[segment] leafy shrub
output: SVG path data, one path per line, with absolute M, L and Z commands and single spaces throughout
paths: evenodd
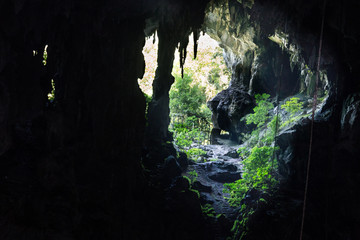
M 191 159 L 196 160 L 200 157 L 205 155 L 206 153 L 207 152 L 203 150 L 198 148 L 192 148 L 186 151 L 187 157 Z
M 291 117 L 292 116 L 302 110 L 303 104 L 302 102 L 299 102 L 299 98 L 295 97 L 294 97 L 289 100 L 285 102 L 286 103 L 281 106 L 281 109 L 285 109 L 286 111 L 290 113 Z
M 208 74 L 208 82 L 213 85 L 214 85 L 217 90 L 219 90 L 221 88 L 220 83 L 220 77 L 221 69 L 218 67 L 211 69 Z
M 216 213 L 214 209 L 211 204 L 204 204 L 206 205 L 202 205 L 201 207 L 203 214 L 204 214 L 209 217 L 215 217 L 216 215 Z
M 243 178 L 232 183 L 228 183 L 224 185 L 225 187 L 224 191 L 230 194 L 230 197 L 228 199 L 230 205 L 235 206 L 239 206 L 246 193 L 250 188 L 254 188 L 260 191 L 265 192 L 274 186 L 277 182 L 272 175 L 271 170 L 276 168 L 276 160 L 272 160 L 273 152 L 278 149 L 270 146 L 263 146 L 261 147 L 255 146 L 250 151 L 243 149 L 240 150 L 240 155 L 245 158 L 243 161 Z
M 205 129 L 209 128 L 209 124 L 211 117 L 211 112 L 206 105 L 206 100 L 205 89 L 198 84 L 192 84 L 192 75 L 185 72 L 183 78 L 175 74 L 175 82 L 172 87 L 169 94 L 170 98 L 170 111 L 172 116 L 179 116 L 180 122 L 173 121 L 170 131 L 174 133 L 175 144 L 181 148 L 189 147 L 193 142 L 202 143 L 205 141 L 206 137 Z
M 198 128 L 193 128 L 191 129 L 189 125 L 183 124 L 174 124 L 172 131 L 173 131 L 174 135 L 175 144 L 181 148 L 190 147 L 193 142 L 195 142 L 202 143 L 206 138 L 206 134 L 203 132 Z
M 265 94 L 256 94 L 255 97 L 256 102 L 257 106 L 253 109 L 254 113 L 253 114 L 249 114 L 246 118 L 246 124 L 250 124 L 252 123 L 257 125 L 257 127 L 261 127 L 270 117 L 267 115 L 269 115 L 269 111 L 274 108 L 273 104 L 272 103 L 268 101 L 268 100 L 270 96 L 271 95 L 263 93 Z
M 303 103 L 301 102 L 299 102 L 299 98 L 295 97 L 292 98 L 284 103 L 281 107 L 281 109 L 286 109 L 284 110 L 290 114 L 290 115 L 287 119 L 282 125 L 282 127 L 284 127 L 296 121 L 302 117 L 300 116 L 294 116 L 298 113 L 303 110 Z
M 188 172 L 189 177 L 190 175 L 189 180 L 190 178 L 190 183 L 193 183 L 197 180 L 198 174 L 195 169 L 193 170 Z
M 257 105 L 254 109 L 254 113 L 247 116 L 246 121 L 247 124 L 256 124 L 257 128 L 251 132 L 251 136 L 248 136 L 248 142 L 246 147 L 242 147 L 238 149 L 238 153 L 243 159 L 243 178 L 232 183 L 225 184 L 224 192 L 229 193 L 230 197 L 226 198 L 231 206 L 239 206 L 247 191 L 252 188 L 256 189 L 262 192 L 266 192 L 273 187 L 277 182 L 273 176 L 272 170 L 276 168 L 276 161 L 274 158 L 273 160 L 274 152 L 279 148 L 272 145 L 275 135 L 276 127 L 279 123 L 278 117 L 274 116 L 270 122 L 269 112 L 274 106 L 269 100 L 270 95 L 266 94 L 257 94 L 255 97 Z M 268 121 L 269 123 L 265 125 Z
M 201 87 L 198 83 L 191 85 L 192 81 L 192 77 L 191 74 L 185 73 L 182 79 L 180 75 L 175 75 L 175 81 L 169 92 L 170 102 L 169 104 L 171 113 L 177 113 L 182 114 L 188 116 L 195 116 L 199 118 L 203 117 L 200 109 L 202 104 L 206 104 L 206 100 L 205 89 Z
M 51 103 L 52 102 L 55 100 L 55 83 L 53 79 L 51 79 L 51 85 L 52 89 L 50 93 L 48 93 L 48 99 Z

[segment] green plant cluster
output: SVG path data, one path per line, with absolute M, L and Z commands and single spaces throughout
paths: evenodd
M 302 111 L 303 107 L 303 103 L 298 101 L 301 99 L 294 97 L 292 98 L 291 98 L 287 101 L 281 106 L 281 109 L 285 109 L 285 110 L 289 115 L 283 122 L 281 126 L 282 127 L 284 127 L 300 119 L 303 116 L 299 115 L 297 116 L 298 113 Z M 305 114 L 304 116 L 306 116 Z
M 209 217 L 216 217 L 216 213 L 212 205 L 210 204 L 204 204 L 206 205 L 202 205 L 201 207 L 203 214 Z
M 274 106 L 270 101 L 268 94 L 255 95 L 255 96 L 257 106 L 254 109 L 254 113 L 248 115 L 244 118 L 247 124 L 255 124 L 256 127 L 251 134 L 245 135 L 246 141 L 246 145 L 238 149 L 239 154 L 243 160 L 243 178 L 232 183 L 225 184 L 224 192 L 229 193 L 228 201 L 231 206 L 241 206 L 240 215 L 242 216 L 240 220 L 235 221 L 232 229 L 233 239 L 243 239 L 246 235 L 248 230 L 247 225 L 249 219 L 255 211 L 254 206 L 256 208 L 262 204 L 266 204 L 266 200 L 263 198 L 256 199 L 256 205 L 248 206 L 242 203 L 242 200 L 250 189 L 254 189 L 263 194 L 270 194 L 278 182 L 275 176 L 278 167 L 275 153 L 279 149 L 275 144 L 275 138 L 277 133 L 282 127 L 286 126 L 290 123 L 295 121 L 302 117 L 306 117 L 307 115 L 300 116 L 298 113 L 303 111 L 303 104 L 299 102 L 299 98 L 292 97 L 280 107 L 287 112 L 286 116 L 282 120 L 278 114 L 270 114 Z
M 206 100 L 205 89 L 198 84 L 192 84 L 192 78 L 191 74 L 185 72 L 183 79 L 180 75 L 175 75 L 175 82 L 172 87 L 169 94 L 170 98 L 170 111 L 172 118 L 172 123 L 170 129 L 173 132 L 175 143 L 178 147 L 183 148 L 190 147 L 192 143 L 204 143 L 208 135 L 206 131 L 211 129 L 210 128 L 211 111 L 206 107 Z
M 42 62 L 44 66 L 47 64 L 47 60 L 48 56 L 47 51 L 48 45 L 46 45 L 44 49 L 43 56 L 43 61 Z
M 252 124 L 250 123 L 256 124 L 258 128 L 264 125 L 266 121 L 270 118 L 269 114 L 269 110 L 273 109 L 275 107 L 274 106 L 269 100 L 270 95 L 265 93 L 261 95 L 259 94 L 255 94 L 255 98 L 257 106 L 255 106 L 253 110 L 255 112 L 252 114 L 247 115 L 246 120 L 246 124 Z
M 191 74 L 185 72 L 182 79 L 180 75 L 175 75 L 175 81 L 169 92 L 170 102 L 169 104 L 171 112 L 179 114 L 186 116 L 194 116 L 198 118 L 206 118 L 206 112 L 203 112 L 201 106 L 206 104 L 206 100 L 205 89 L 198 84 L 200 83 L 191 84 L 193 80 Z
M 190 179 L 190 183 L 192 184 L 197 180 L 198 174 L 195 169 L 193 170 L 188 172 L 189 177 L 188 178 Z
M 51 79 L 51 85 L 52 89 L 50 93 L 49 92 L 47 96 L 49 101 L 52 102 L 55 100 L 55 83 L 53 79 Z
M 200 157 L 204 157 L 206 155 L 206 151 L 203 150 L 198 148 L 192 148 L 185 151 L 185 152 L 188 158 L 193 160 L 196 161 Z
M 280 124 L 281 120 L 277 115 L 271 117 L 269 113 L 274 107 L 272 103 L 270 102 L 268 94 L 257 94 L 255 97 L 257 106 L 253 109 L 254 113 L 247 115 L 245 119 L 247 124 L 256 124 L 257 128 L 253 130 L 251 134 L 246 136 L 248 142 L 247 146 L 239 148 L 238 152 L 243 159 L 243 178 L 232 183 L 225 184 L 225 192 L 230 194 L 228 201 L 233 206 L 239 206 L 246 193 L 249 189 L 253 188 L 262 192 L 268 192 L 277 184 L 277 180 L 274 177 L 277 167 L 277 161 L 274 154 L 279 148 L 273 144 L 276 135 L 276 131 L 281 127 L 285 127 L 290 123 L 296 121 L 300 116 L 296 116 L 296 114 L 302 111 L 303 105 L 299 100 L 299 98 L 294 97 L 287 101 L 281 106 L 289 115 L 282 124 Z
M 188 123 L 176 123 L 178 124 L 174 124 L 171 130 L 173 132 L 174 136 L 175 144 L 179 147 L 181 148 L 190 147 L 192 143 L 197 142 L 197 143 L 201 143 L 205 141 L 206 139 L 206 133 L 202 131 L 199 127 L 191 127 L 193 126 L 186 124 Z
M 248 230 L 248 224 L 249 220 L 255 212 L 256 210 L 261 204 L 266 203 L 266 199 L 261 198 L 254 203 L 254 207 L 250 207 L 244 204 L 242 204 L 239 212 L 241 216 L 241 219 L 238 219 L 234 221 L 233 226 L 231 230 L 232 234 L 232 238 L 227 238 L 230 240 L 241 240 L 245 238 L 247 234 Z

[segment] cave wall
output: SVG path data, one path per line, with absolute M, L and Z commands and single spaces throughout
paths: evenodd
M 188 34 L 192 31 L 196 32 L 202 22 L 204 9 L 207 1 L 92 1 L 14 1 L 0 2 L 0 190 L 0 233 L 1 239 L 190 239 L 211 234 L 205 228 L 197 195 L 185 185 L 177 190 L 168 191 L 157 181 L 172 182 L 173 175 L 164 180 L 153 180 L 143 165 L 143 140 L 154 140 L 159 146 L 168 136 L 168 90 L 173 80 L 171 73 L 174 50 L 178 43 L 186 49 Z M 154 84 L 155 94 L 151 111 L 160 115 L 150 115 L 146 124 L 145 113 L 145 99 L 136 81 L 143 76 L 145 64 L 142 49 L 145 43 L 145 37 L 155 31 L 159 32 L 161 46 L 157 79 Z M 55 100 L 49 101 L 47 96 L 51 89 L 51 78 L 55 84 Z M 47 64 L 43 65 L 43 50 L 47 44 Z M 163 164 L 162 155 L 152 160 Z M 152 28 L 148 30 L 147 22 L 154 22 Z M 146 125 L 149 133 L 150 138 L 145 138 Z M 171 152 L 176 155 L 174 148 L 169 146 Z
M 211 8 L 205 20 L 205 26 L 210 35 L 224 45 L 225 58 L 233 73 L 230 87 L 222 92 L 208 103 L 214 114 L 214 127 L 232 132 L 236 136 L 247 127 L 239 125 L 239 121 L 246 113 L 251 103 L 250 98 L 238 98 L 238 91 L 245 91 L 244 95 L 259 92 L 267 92 L 274 96 L 279 92 L 282 99 L 300 92 L 312 96 L 313 89 L 304 90 L 307 86 L 306 79 L 300 74 L 305 63 L 312 71 L 316 70 L 322 18 L 324 12 L 324 29 L 321 54 L 320 67 L 327 75 L 327 80 L 321 79 L 319 86 L 319 96 L 328 90 L 329 96 L 315 116 L 306 214 L 304 230 L 304 239 L 358 239 L 360 234 L 357 228 L 359 222 L 357 201 L 359 178 L 357 172 L 359 160 L 359 151 L 355 146 L 359 146 L 359 141 L 352 132 L 357 132 L 358 109 L 359 75 L 357 55 L 360 51 L 357 41 L 359 32 L 354 23 L 359 5 L 356 1 L 280 1 L 261 0 L 257 1 L 232 1 L 220 1 L 220 7 L 216 10 Z M 278 157 L 281 180 L 280 192 L 265 209 L 261 209 L 250 219 L 249 226 L 250 232 L 245 239 L 295 239 L 299 237 L 310 140 L 311 121 L 307 119 L 294 128 L 279 135 L 278 142 L 281 149 Z M 290 44 L 297 46 L 304 65 L 293 68 L 289 63 L 290 56 L 268 40 L 277 30 L 288 34 Z M 236 39 L 248 38 L 250 29 L 255 34 L 250 37 L 258 48 L 239 48 Z M 244 24 L 243 16 L 247 16 L 251 24 Z M 233 14 L 236 3 L 238 9 L 237 14 Z M 282 84 L 280 90 L 278 85 L 280 77 Z M 233 105 L 239 107 L 235 112 Z
M 319 43 L 322 13 L 325 8 L 323 44 L 321 55 L 320 68 L 326 70 L 329 86 L 329 97 L 315 117 L 309 178 L 309 188 L 307 194 L 307 204 L 304 229 L 304 239 L 357 239 L 360 235 L 358 228 L 359 223 L 358 212 L 359 178 L 357 172 L 359 160 L 359 149 L 353 146 L 359 146 L 359 141 L 351 132 L 357 132 L 357 96 L 360 89 L 358 79 L 359 74 L 356 54 L 360 52 L 359 46 L 355 44 L 360 34 L 354 23 L 354 18 L 359 5 L 354 1 L 327 1 L 324 9 L 324 1 L 264 1 L 256 1 L 250 11 L 251 18 L 258 23 L 261 29 L 260 36 L 266 37 L 273 33 L 275 29 L 281 29 L 289 34 L 290 41 L 300 47 L 301 53 L 306 64 L 312 69 L 316 69 L 316 62 Z M 280 189 L 279 195 L 273 199 L 268 208 L 262 209 L 249 222 L 250 233 L 246 239 L 295 239 L 299 238 L 302 212 L 302 207 L 310 138 L 310 121 L 305 121 L 291 131 L 279 136 L 278 143 L 284 150 L 279 157 L 280 173 L 284 175 L 285 179 Z
M 282 100 L 287 97 L 295 95 L 301 91 L 306 92 L 309 84 L 305 83 L 305 77 L 301 77 L 301 61 L 302 59 L 291 61 L 294 57 L 299 58 L 297 52 L 294 53 L 289 50 L 289 44 L 285 47 L 280 45 L 269 38 L 279 31 L 285 31 L 274 26 L 271 30 L 267 29 L 265 35 L 261 22 L 264 16 L 258 16 L 254 13 L 260 4 L 257 2 L 246 1 L 242 2 L 232 0 L 228 1 L 219 1 L 208 6 L 203 27 L 210 36 L 219 42 L 224 51 L 224 58 L 228 68 L 232 71 L 231 79 L 228 89 L 218 94 L 215 98 L 210 100 L 208 104 L 213 113 L 213 123 L 215 129 L 221 129 L 229 132 L 232 139 L 241 142 L 241 134 L 250 130 L 243 121 L 240 121 L 242 117 L 251 112 L 255 104 L 254 95 L 258 93 L 267 93 L 274 97 L 278 96 Z
M 2 124 L 1 167 L 2 202 L 1 217 L 6 223 L 1 228 L 3 239 L 17 239 L 26 237 L 30 239 L 83 238 L 91 239 L 127 236 L 130 228 L 138 224 L 135 219 L 129 217 L 136 213 L 140 199 L 134 199 L 144 184 L 140 172 L 140 158 L 142 137 L 145 125 L 144 111 L 145 105 L 144 98 L 136 82 L 137 78 L 142 76 L 144 69 L 144 60 L 141 52 L 144 44 L 144 17 L 138 14 L 131 16 L 140 5 L 136 4 L 109 2 L 99 4 L 94 1 L 82 2 L 9 1 L 1 3 L 1 32 L 0 39 L 2 47 L 0 76 L 2 91 Z M 50 79 L 54 79 L 56 90 L 55 100 L 51 104 L 46 97 L 51 90 Z M 42 52 L 46 44 L 49 48 L 46 67 L 42 63 Z M 127 7 L 127 12 L 122 10 L 122 3 Z M 33 57 L 33 50 L 38 51 L 37 55 Z M 107 228 L 120 230 L 110 232 Z M 123 206 L 129 206 L 129 210 Z

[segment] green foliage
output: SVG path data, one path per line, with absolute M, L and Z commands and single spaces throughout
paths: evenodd
M 191 186 L 192 182 L 190 178 L 187 176 L 181 176 L 189 182 L 189 186 Z
M 198 148 L 192 148 L 188 150 L 186 150 L 186 153 L 187 157 L 196 161 L 198 158 L 204 156 L 206 153 L 207 152 L 203 150 Z
M 271 171 L 274 166 L 274 164 L 272 160 L 273 152 L 279 148 L 272 147 L 268 146 L 264 146 L 260 147 L 255 146 L 251 151 L 251 154 L 243 161 L 244 167 L 243 179 L 247 186 L 250 186 L 259 190 L 265 191 L 272 187 L 276 181 L 272 178 Z M 276 160 L 273 161 L 276 162 Z
M 188 172 L 189 177 L 190 175 L 189 179 L 191 184 L 195 182 L 197 180 L 198 174 L 195 169 L 193 170 Z
M 216 213 L 214 209 L 211 204 L 204 204 L 206 205 L 202 205 L 201 207 L 203 214 L 209 217 L 216 217 Z
M 244 137 L 247 141 L 247 145 L 238 149 L 239 154 L 243 160 L 243 178 L 233 183 L 225 184 L 225 189 L 224 191 L 230 194 L 228 201 L 233 206 L 239 206 L 247 191 L 252 188 L 264 193 L 267 193 L 271 191 L 277 183 L 277 181 L 274 177 L 277 167 L 277 160 L 273 159 L 275 156 L 275 152 L 280 148 L 273 145 L 278 129 L 301 118 L 301 116 L 294 116 L 302 110 L 303 104 L 299 102 L 299 98 L 294 97 L 284 103 L 281 108 L 288 112 L 290 116 L 285 122 L 281 124 L 281 119 L 276 115 L 271 118 L 269 115 L 269 111 L 273 108 L 273 104 L 269 102 L 269 94 L 258 94 L 255 96 L 257 105 L 254 109 L 254 113 L 247 116 L 246 121 L 247 124 L 256 124 L 257 128 L 249 135 L 244 135 Z
M 195 142 L 202 143 L 206 138 L 206 134 L 203 132 L 198 128 L 191 128 L 192 125 L 188 126 L 190 125 L 179 123 L 181 124 L 174 124 L 173 128 L 171 130 L 174 134 L 174 139 L 177 146 L 181 148 L 190 147 L 193 142 Z
M 286 125 L 299 119 L 306 116 L 297 114 L 302 111 L 303 104 L 299 102 L 299 98 L 292 98 L 281 106 L 287 113 L 287 119 L 280 119 L 283 114 L 279 115 L 270 116 L 270 111 L 273 107 L 267 94 L 256 95 L 256 101 L 257 105 L 254 109 L 254 113 L 245 117 L 247 124 L 256 124 L 257 128 L 253 130 L 251 134 L 247 134 L 242 137 L 246 140 L 244 145 L 237 150 L 243 161 L 243 178 L 232 183 L 225 184 L 224 192 L 229 193 L 228 201 L 231 206 L 241 206 L 240 214 L 242 219 L 235 221 L 232 230 L 233 235 L 232 239 L 244 239 L 247 234 L 248 230 L 247 226 L 250 218 L 259 206 L 267 204 L 267 200 L 264 197 L 272 194 L 275 186 L 279 183 L 275 176 L 278 168 L 275 152 L 279 149 L 274 142 L 277 132 Z M 263 196 L 255 200 L 257 201 L 247 206 L 241 202 L 250 189 L 256 189 Z
M 204 117 L 200 110 L 202 104 L 206 104 L 206 100 L 205 89 L 201 87 L 198 83 L 191 85 L 192 81 L 192 75 L 185 72 L 182 79 L 180 75 L 175 75 L 175 81 L 169 93 L 170 98 L 170 102 L 169 104 L 171 112 L 181 114 L 188 116 L 195 116 L 199 118 Z
M 257 127 L 261 127 L 270 117 L 267 115 L 269 115 L 269 111 L 274 108 L 273 104 L 272 103 L 268 101 L 270 95 L 265 93 L 261 95 L 259 94 L 255 94 L 255 98 L 257 106 L 253 109 L 254 113 L 253 114 L 249 114 L 246 118 L 246 122 L 247 124 L 251 124 L 252 123 L 257 125 Z
M 47 51 L 48 45 L 46 45 L 44 49 L 43 56 L 43 62 L 42 60 L 44 67 L 47 63 L 47 58 L 48 56 Z
M 297 116 L 295 115 L 303 110 L 303 103 L 301 102 L 299 102 L 299 98 L 294 97 L 284 103 L 281 107 L 281 109 L 286 109 L 284 110 L 290 114 L 290 116 L 286 118 L 288 119 L 280 126 L 283 127 L 284 127 L 300 119 L 301 117 L 302 116 Z
M 231 206 L 236 207 L 240 205 L 241 201 L 245 196 L 246 193 L 249 189 L 249 187 L 247 183 L 244 179 L 240 179 L 232 183 L 225 183 L 224 186 L 225 187 L 223 191 L 226 193 L 230 194 L 230 197 L 226 197 L 230 205 Z
M 189 147 L 193 142 L 202 143 L 205 141 L 206 137 L 205 128 L 209 127 L 209 123 L 211 118 L 211 111 L 207 108 L 206 103 L 205 90 L 197 84 L 191 85 L 192 81 L 191 74 L 184 73 L 184 79 L 177 75 L 175 75 L 175 82 L 170 91 L 170 110 L 173 122 L 170 129 L 174 134 L 175 144 L 181 148 Z M 178 118 L 176 123 L 176 117 Z
M 302 110 L 303 104 L 302 102 L 299 102 L 299 98 L 295 97 L 293 97 L 288 101 L 284 102 L 286 103 L 281 106 L 281 109 L 285 109 L 286 111 L 290 113 L 291 117 L 292 116 Z
M 218 67 L 214 67 L 216 68 L 211 69 L 208 74 L 208 81 L 209 83 L 214 85 L 216 90 L 219 90 L 221 88 L 220 83 L 220 77 L 221 69 Z
M 243 169 L 243 178 L 232 183 L 228 183 L 224 185 L 225 187 L 224 192 L 231 194 L 228 199 L 230 206 L 239 206 L 246 193 L 251 187 L 263 192 L 266 192 L 276 185 L 277 181 L 273 177 L 271 171 L 272 169 L 276 169 L 277 165 L 276 166 L 277 161 L 275 160 L 272 161 L 273 152 L 278 149 L 270 146 L 264 146 L 260 147 L 256 146 L 250 150 L 252 152 L 247 152 L 241 151 L 241 155 L 246 158 L 243 161 L 244 168 Z
M 53 79 L 51 79 L 51 83 L 52 89 L 50 93 L 48 93 L 48 99 L 51 103 L 52 102 L 55 100 L 55 83 Z
M 272 103 L 270 103 L 268 94 L 258 94 L 255 96 L 257 105 L 254 109 L 254 114 L 249 114 L 246 118 L 246 123 L 249 124 L 253 123 L 257 125 L 257 127 L 248 138 L 248 145 L 238 149 L 239 154 L 243 160 L 243 178 L 232 183 L 225 184 L 224 192 L 228 193 L 231 196 L 227 198 L 231 206 L 239 206 L 247 191 L 252 188 L 262 192 L 267 192 L 273 188 L 277 182 L 273 176 L 272 170 L 276 168 L 276 159 L 273 159 L 274 153 L 278 148 L 273 146 L 274 139 L 277 125 L 279 124 L 279 120 L 277 116 L 274 116 L 270 122 L 269 111 L 274 107 Z M 267 125 L 264 124 L 269 122 Z
M 199 191 L 191 188 L 190 187 L 189 191 L 193 192 L 198 196 L 196 197 L 200 198 L 200 194 Z

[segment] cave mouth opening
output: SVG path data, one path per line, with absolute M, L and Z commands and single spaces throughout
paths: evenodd
M 177 48 L 174 54 L 174 61 L 171 75 L 174 76 L 174 82 L 171 87 L 169 93 L 169 101 L 170 119 L 169 130 L 173 136 L 175 146 L 184 151 L 191 149 L 191 145 L 206 145 L 211 143 L 210 134 L 213 127 L 211 119 L 211 110 L 207 107 L 207 102 L 214 98 L 220 92 L 224 90 L 228 87 L 231 76 L 230 69 L 226 66 L 223 54 L 223 50 L 216 41 L 204 32 L 201 32 L 197 42 L 197 56 L 195 59 L 193 49 L 194 49 L 193 34 L 189 34 L 189 42 L 186 48 L 188 55 L 182 71 Z M 158 37 L 155 32 L 151 37 L 146 38 L 143 53 L 145 61 L 145 71 L 142 79 L 138 79 L 139 86 L 146 98 L 147 104 L 151 102 L 153 91 L 153 83 L 157 67 L 158 43 Z M 222 138 L 228 138 L 228 131 L 221 130 Z
M 209 41 L 214 41 L 221 46 L 202 54 L 200 48 L 205 45 L 200 36 L 197 60 L 193 60 L 191 40 L 186 51 L 189 55 L 186 59 L 182 75 L 178 57 L 176 53 L 172 71 L 175 80 L 169 91 L 169 102 L 165 109 L 170 108 L 168 126 L 176 150 L 187 157 L 186 167 L 181 175 L 188 180 L 192 189 L 198 192 L 204 212 L 211 214 L 222 214 L 234 220 L 245 203 L 242 216 L 246 217 L 252 206 L 249 199 L 257 204 L 271 200 L 282 180 L 290 178 L 288 162 L 292 161 L 292 155 L 288 152 L 294 141 L 292 133 L 307 125 L 311 117 L 314 104 L 313 95 L 317 94 L 316 112 L 320 113 L 325 105 L 330 89 L 326 70 L 316 71 L 314 63 L 310 67 L 302 56 L 300 47 L 294 42 L 290 42 L 289 35 L 281 29 L 276 29 L 265 37 L 256 24 L 252 22 L 246 13 L 236 14 L 232 7 L 223 5 L 207 11 L 203 28 L 206 33 L 205 38 Z M 153 60 L 147 66 L 154 65 L 154 74 L 140 85 L 147 82 L 148 89 L 142 90 L 148 95 L 152 94 L 151 81 L 155 78 L 156 56 L 157 49 L 154 45 L 147 48 L 148 42 L 146 42 L 144 55 L 151 53 Z M 163 103 L 161 97 L 152 102 L 155 106 Z M 152 45 L 158 41 L 154 34 Z M 313 63 L 316 56 L 311 56 Z M 226 80 L 221 81 L 223 75 Z M 224 64 L 219 66 L 218 61 Z M 200 62 L 197 66 L 194 62 Z M 317 85 L 317 75 L 319 80 Z

